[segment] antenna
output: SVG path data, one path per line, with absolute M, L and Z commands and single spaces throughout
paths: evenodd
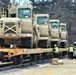
M 20 4 L 20 0 L 19 1 L 19 6 Z

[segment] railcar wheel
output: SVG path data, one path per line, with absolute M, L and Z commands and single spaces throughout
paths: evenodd
M 35 53 L 34 57 L 34 61 L 37 62 L 37 55 Z
M 17 57 L 17 62 L 18 64 L 22 64 L 23 62 L 23 57 L 21 55 Z
M 17 57 L 13 57 L 15 58 L 12 58 L 13 64 L 16 65 L 18 64 L 17 59 Z
M 4 47 L 4 40 L 0 38 L 0 47 Z
M 30 55 L 30 65 L 32 65 L 33 60 L 32 59 L 32 55 Z

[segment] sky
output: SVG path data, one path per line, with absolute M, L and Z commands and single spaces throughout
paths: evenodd
M 75 0 L 72 0 L 73 3 Z

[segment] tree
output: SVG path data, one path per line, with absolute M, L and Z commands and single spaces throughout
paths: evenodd
M 69 37 L 69 41 L 70 41 L 70 39 L 72 44 L 75 40 L 76 42 L 76 39 L 73 37 L 76 37 L 75 33 L 76 35 L 76 24 L 75 26 L 76 22 L 76 1 L 74 2 L 71 1 L 73 0 L 45 0 L 47 1 L 43 0 L 30 0 L 32 5 L 33 5 L 34 9 L 34 12 L 39 13 L 48 13 L 50 15 L 50 19 L 59 19 L 61 23 L 62 22 L 68 23 L 67 24 L 68 33 Z
M 34 11 L 35 13 L 48 13 L 46 11 L 49 11 L 47 10 L 48 9 L 48 5 L 50 5 L 51 4 L 51 0 L 47 0 L 45 1 L 45 0 L 30 0 L 33 7 L 34 7 Z M 45 10 L 46 10 L 46 11 Z
M 5 7 L 7 7 L 9 5 L 10 1 L 11 0 L 0 0 L 2 2 L 3 2 Z

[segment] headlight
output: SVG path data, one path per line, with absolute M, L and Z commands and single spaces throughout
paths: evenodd
M 3 24 L 2 20 L 0 23 L 1 27 Z
M 20 25 L 20 21 L 18 21 L 18 25 Z

